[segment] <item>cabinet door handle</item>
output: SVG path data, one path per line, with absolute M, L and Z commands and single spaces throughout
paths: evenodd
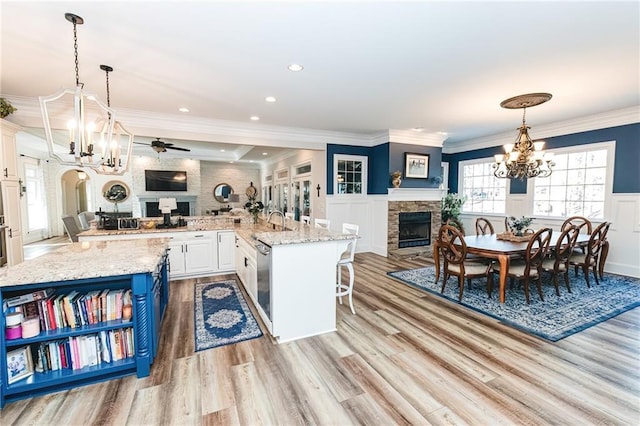
M 244 266 L 247 267 L 248 265 L 248 261 L 247 257 L 244 257 Z
M 205 236 L 201 234 L 199 235 L 195 235 L 194 238 L 198 238 L 203 237 Z
M 12 234 L 12 230 L 10 227 L 9 229 L 9 238 L 13 238 Z
M 4 168 L 4 176 L 7 177 L 8 177 L 8 168 Z
M 185 244 L 183 247 L 184 247 L 184 252 L 187 253 L 188 251 L 188 245 Z

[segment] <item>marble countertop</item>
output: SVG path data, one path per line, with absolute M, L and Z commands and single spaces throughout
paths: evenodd
M 78 235 L 83 236 L 97 236 L 139 234 L 156 234 L 160 235 L 173 232 L 231 230 L 236 231 L 240 237 L 253 244 L 257 240 L 270 246 L 342 240 L 353 239 L 355 235 L 338 233 L 303 224 L 297 221 L 287 219 L 285 223 L 286 231 L 279 231 L 281 221 L 278 217 L 275 222 L 276 231 L 271 224 L 267 224 L 264 214 L 260 219 L 258 224 L 248 223 L 245 219 L 240 223 L 234 223 L 232 216 L 227 220 L 187 220 L 190 226 L 177 228 L 161 228 L 126 230 L 104 230 L 100 229 L 84 231 Z
M 0 269 L 0 287 L 29 284 L 123 275 L 154 272 L 169 243 L 169 238 L 149 238 L 147 239 L 82 242 L 73 243 L 62 247 L 54 251 L 16 265 Z

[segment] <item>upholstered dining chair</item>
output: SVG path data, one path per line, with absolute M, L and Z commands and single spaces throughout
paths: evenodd
M 88 230 L 90 227 L 90 222 L 94 220 L 95 220 L 95 214 L 92 212 L 86 211 L 82 212 L 78 214 L 78 219 L 80 223 L 80 226 L 82 230 Z
M 478 218 L 477 218 L 475 223 L 476 235 L 481 235 L 494 234 L 495 232 L 493 226 L 489 220 L 485 218 L 481 217 L 480 217 Z
M 524 288 L 526 303 L 530 304 L 529 287 L 530 279 L 535 279 L 540 299 L 544 301 L 541 282 L 542 266 L 548 251 L 552 233 L 551 228 L 543 228 L 534 233 L 528 243 L 525 252 L 525 257 L 521 260 L 515 260 L 510 263 L 507 274 L 511 279 L 515 279 L 524 283 Z M 500 265 L 495 263 L 494 268 L 496 272 L 500 271 Z
M 316 228 L 320 228 L 324 229 L 329 230 L 330 226 L 330 220 L 328 219 L 323 219 L 317 218 L 315 219 L 314 220 L 314 225 Z
M 543 260 L 542 267 L 543 271 L 551 273 L 557 296 L 560 296 L 558 281 L 558 275 L 563 274 L 566 287 L 569 293 L 571 292 L 569 281 L 569 260 L 575 247 L 579 232 L 579 227 L 572 225 L 566 227 L 560 235 L 556 243 L 555 248 L 548 257 Z
M 81 231 L 79 227 L 78 223 L 75 217 L 71 216 L 63 216 L 62 219 L 64 227 L 69 237 L 72 242 L 78 242 L 78 235 Z
M 342 296 L 348 296 L 350 307 L 352 314 L 356 314 L 353 304 L 352 295 L 353 297 L 354 280 L 355 278 L 353 266 L 357 241 L 357 237 L 352 239 L 347 248 L 343 253 L 337 264 L 337 274 L 336 297 L 338 297 L 340 304 L 342 304 Z M 359 226 L 354 224 L 343 223 L 342 233 L 347 234 L 358 235 L 359 231 Z M 342 267 L 346 267 L 349 273 L 349 284 L 342 284 Z
M 603 222 L 593 231 L 586 246 L 584 254 L 578 251 L 574 250 L 569 260 L 569 263 L 574 266 L 576 276 L 578 273 L 578 268 L 582 268 L 588 288 L 590 287 L 589 274 L 589 268 L 593 270 L 594 275 L 597 285 L 599 285 L 598 275 L 599 277 L 599 263 L 604 261 L 601 257 L 602 251 L 608 244 L 606 238 L 611 222 Z
M 459 295 L 458 299 L 461 301 L 463 296 L 465 279 L 470 282 L 472 278 L 486 277 L 487 281 L 487 293 L 490 298 L 493 284 L 493 277 L 491 271 L 491 263 L 487 258 L 486 262 L 480 263 L 476 261 L 467 263 L 467 247 L 463 235 L 457 228 L 450 225 L 443 225 L 440 229 L 438 235 L 438 245 L 443 261 L 443 281 L 441 291 L 443 294 L 449 277 L 453 275 L 458 277 Z

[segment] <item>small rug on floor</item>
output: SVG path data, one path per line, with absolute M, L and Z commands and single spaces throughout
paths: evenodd
M 229 280 L 211 283 L 196 283 L 194 299 L 195 307 L 195 351 L 199 351 L 252 339 L 262 336 L 262 332 L 245 299 L 235 280 Z
M 487 297 L 485 280 L 481 279 L 472 280 L 471 288 L 465 283 L 465 287 L 462 302 L 458 302 L 458 292 L 457 277 L 450 277 L 445 288 L 445 292 L 441 295 L 442 274 L 437 285 L 435 281 L 435 266 L 391 272 L 388 275 L 414 287 L 424 290 L 496 319 L 503 323 L 550 341 L 557 341 L 636 307 L 640 305 L 640 280 L 634 278 L 609 274 L 605 274 L 599 285 L 595 285 L 592 274 L 591 279 L 591 287 L 587 288 L 585 279 L 581 271 L 577 277 L 570 273 L 571 294 L 565 288 L 563 278 L 559 279 L 560 289 L 560 297 L 556 295 L 552 282 L 545 283 L 545 279 L 548 275 L 543 276 L 543 291 L 544 301 L 540 300 L 535 283 L 530 284 L 530 305 L 526 304 L 523 287 L 517 284 L 513 289 L 507 281 L 506 300 L 504 304 L 499 304 L 498 276 L 494 275 L 494 290 L 491 298 Z

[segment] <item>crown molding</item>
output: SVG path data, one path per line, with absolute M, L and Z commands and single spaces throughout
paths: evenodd
M 370 137 L 368 146 L 376 146 L 385 143 L 393 143 L 417 145 L 437 147 L 442 147 L 446 136 L 436 133 L 428 133 L 418 132 L 411 130 L 405 130 L 389 129 Z
M 571 134 L 636 123 L 640 123 L 640 105 L 588 116 L 537 126 L 531 130 L 532 137 L 536 140 L 552 137 Z M 513 142 L 518 132 L 514 131 L 497 134 L 469 140 L 453 144 L 444 143 L 443 149 L 443 153 L 451 154 L 498 146 Z

